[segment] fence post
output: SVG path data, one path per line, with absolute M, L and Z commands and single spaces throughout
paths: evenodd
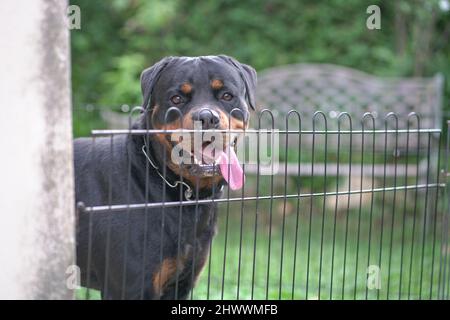
M 65 299 L 73 297 L 73 291 L 66 286 L 66 269 L 74 263 L 74 217 L 71 114 L 70 63 L 69 31 L 65 24 L 67 1 L 55 0 L 17 0 L 0 2 L 0 20 L 2 24 L 0 31 L 0 58 L 2 71 L 0 77 L 0 146 L 1 150 L 0 169 L 0 299 Z

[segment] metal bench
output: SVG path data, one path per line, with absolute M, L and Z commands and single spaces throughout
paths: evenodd
M 298 111 L 302 118 L 301 131 L 313 130 L 312 121 L 314 113 L 320 109 L 327 118 L 327 125 L 325 129 L 322 115 L 316 117 L 316 130 L 338 130 L 338 116 L 344 111 L 352 117 L 352 130 L 361 130 L 363 113 L 371 113 L 365 117 L 364 127 L 367 132 L 374 130 L 386 130 L 407 129 L 408 116 L 412 111 L 420 115 L 420 129 L 440 129 L 442 120 L 443 76 L 439 74 L 431 78 L 386 78 L 374 76 L 354 69 L 328 64 L 296 64 L 268 69 L 258 73 L 257 99 L 259 108 L 272 110 L 274 127 L 279 129 L 286 128 L 286 114 L 292 109 Z M 372 140 L 368 135 L 363 147 L 382 153 L 386 150 L 399 156 L 403 155 L 407 143 L 406 134 L 399 134 L 397 142 L 390 138 L 386 144 L 383 138 L 377 138 L 374 146 L 368 145 Z M 387 175 L 406 175 L 406 167 L 398 163 L 396 171 L 392 164 L 376 164 L 374 171 L 376 176 Z M 314 163 L 314 175 L 337 175 L 337 164 L 328 162 L 326 166 L 322 163 Z M 417 146 L 417 139 L 409 139 L 409 152 L 418 147 L 423 154 L 427 153 L 428 141 L 422 138 Z M 354 136 L 352 144 L 353 151 L 360 150 L 362 134 Z M 271 116 L 262 116 L 261 121 L 261 128 L 268 128 L 272 126 Z M 311 148 L 312 134 L 302 136 L 303 148 Z M 306 176 L 311 175 L 311 165 L 303 162 L 300 174 Z M 298 174 L 297 164 L 287 164 L 287 174 Z M 298 121 L 295 116 L 290 116 L 289 129 L 298 129 Z M 341 117 L 341 130 L 348 130 L 350 125 L 347 117 Z M 329 135 L 328 142 L 330 146 L 337 146 L 337 134 Z M 410 129 L 417 129 L 417 120 L 415 116 L 410 116 Z M 349 166 L 341 166 L 339 175 L 348 175 Z M 437 141 L 432 141 L 430 148 L 433 155 L 438 147 Z M 395 116 L 389 116 L 385 121 L 385 116 L 392 111 L 396 113 L 399 126 L 395 125 Z M 258 120 L 253 117 L 252 127 L 258 128 Z M 422 173 L 428 169 L 423 162 L 419 168 Z M 292 141 L 289 146 L 295 147 L 296 142 Z M 371 116 L 376 124 L 373 129 Z M 355 168 L 352 172 L 356 173 L 360 170 Z M 412 174 L 408 168 L 408 177 Z M 248 168 L 250 173 L 253 168 Z

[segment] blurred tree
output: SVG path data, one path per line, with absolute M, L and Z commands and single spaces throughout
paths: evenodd
M 118 107 L 122 104 L 137 105 L 141 104 L 139 78 L 140 71 L 167 55 L 203 55 L 225 53 L 252 65 L 258 70 L 278 65 L 301 62 L 325 62 L 348 66 L 379 75 L 392 76 L 430 76 L 437 72 L 450 76 L 449 46 L 450 16 L 448 9 L 448 0 L 404 0 L 392 1 L 370 0 L 333 0 L 322 2 L 311 0 L 250 0 L 246 1 L 234 0 L 197 1 L 191 0 L 153 0 L 149 1 L 127 0 L 100 1 L 74 0 L 72 4 L 80 5 L 82 15 L 81 30 L 72 31 L 73 87 L 75 107 L 91 104 Z M 366 25 L 366 8 L 374 3 L 381 8 L 381 30 L 367 30 Z M 450 87 L 447 81 L 447 97 L 450 97 Z

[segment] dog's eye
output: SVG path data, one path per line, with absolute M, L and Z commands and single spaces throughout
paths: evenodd
M 221 98 L 222 99 L 226 101 L 230 101 L 233 97 L 233 95 L 227 92 L 223 94 Z
M 172 103 L 176 104 L 176 105 L 181 103 L 183 102 L 182 98 L 178 95 L 174 95 L 176 96 L 172 96 L 170 99 Z

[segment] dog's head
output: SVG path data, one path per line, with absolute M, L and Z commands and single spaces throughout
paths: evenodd
M 223 55 L 219 56 L 185 57 L 167 57 L 144 71 L 141 76 L 141 84 L 145 111 L 143 119 L 146 128 L 165 130 L 190 129 L 217 130 L 243 130 L 248 127 L 249 111 L 255 107 L 256 71 L 251 67 L 241 63 L 230 57 Z M 220 133 L 220 148 L 218 145 L 217 134 L 213 134 L 214 138 L 205 138 L 205 135 L 193 133 L 180 135 L 161 133 L 153 135 L 152 141 L 166 151 L 164 163 L 174 172 L 194 184 L 200 183 L 201 188 L 208 187 L 224 178 L 233 189 L 239 188 L 243 182 L 243 176 L 235 152 L 236 133 Z M 180 165 L 180 151 L 183 165 Z M 164 151 L 158 157 L 164 156 Z

